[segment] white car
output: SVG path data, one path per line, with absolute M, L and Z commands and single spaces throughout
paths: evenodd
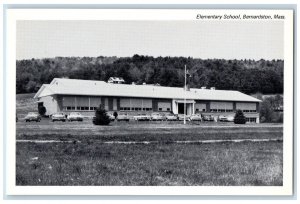
M 151 120 L 154 121 L 161 121 L 165 120 L 165 116 L 163 114 L 159 113 L 152 113 L 151 116 Z
M 115 120 L 115 116 L 111 113 L 107 113 L 107 115 L 111 121 L 114 121 Z
M 132 117 L 135 119 L 133 120 L 140 121 L 150 121 L 151 120 L 151 116 L 146 114 L 139 114 L 139 115 Z
M 120 113 L 117 117 L 117 121 L 129 121 L 129 115 L 126 113 Z
M 219 121 L 222 122 L 233 122 L 234 120 L 234 116 L 219 116 Z
M 201 114 L 194 114 L 190 116 L 189 119 L 191 121 L 202 121 L 202 117 Z
M 82 122 L 83 121 L 83 117 L 80 113 L 76 112 L 71 112 L 67 117 L 68 121 L 72 121 L 70 122 L 75 121 L 81 121 Z
M 167 121 L 176 121 L 177 120 L 177 116 L 171 113 L 169 113 L 165 115 Z
M 24 119 L 26 122 L 37 121 L 35 122 L 40 122 L 41 120 L 41 116 L 37 113 L 33 112 L 29 112 Z M 17 120 L 18 122 L 18 117 Z
M 178 119 L 179 121 L 183 121 L 184 119 L 184 114 L 178 114 Z M 189 117 L 191 116 L 185 115 L 185 120 L 189 120 Z
M 58 113 L 56 113 L 51 116 L 52 122 L 56 121 L 60 121 L 65 122 L 66 121 L 66 117 L 64 113 L 60 112 Z

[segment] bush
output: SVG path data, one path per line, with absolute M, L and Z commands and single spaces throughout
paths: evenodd
M 44 116 L 46 112 L 46 108 L 43 106 L 39 106 L 38 109 L 39 114 L 42 116 Z
M 237 110 L 234 118 L 234 123 L 237 124 L 245 124 L 246 122 L 246 118 L 243 113 L 242 110 Z
M 109 125 L 110 121 L 109 116 L 108 117 L 106 110 L 102 107 L 104 106 L 100 105 L 99 108 L 96 109 L 95 114 L 95 118 L 93 119 L 93 123 L 96 125 Z

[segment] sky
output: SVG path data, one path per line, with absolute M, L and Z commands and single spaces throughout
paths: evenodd
M 284 55 L 284 46 L 283 37 L 284 26 L 282 21 L 67 21 L 63 20 L 59 21 L 17 21 L 17 60 L 34 58 L 65 57 L 86 57 L 108 56 L 127 57 L 135 54 L 153 56 L 178 56 L 208 59 L 255 59 L 253 60 L 265 59 L 269 60 L 276 59 L 283 59 Z

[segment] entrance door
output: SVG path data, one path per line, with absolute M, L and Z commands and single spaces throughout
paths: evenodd
M 178 103 L 178 114 L 184 114 L 184 103 Z

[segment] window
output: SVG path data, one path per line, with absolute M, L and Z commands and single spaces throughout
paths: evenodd
M 246 122 L 255 123 L 256 122 L 256 118 L 250 117 L 252 118 L 246 118 Z
M 162 108 L 159 108 L 159 111 L 162 111 Z
M 207 111 L 205 110 L 207 109 L 202 109 L 203 112 Z
M 200 110 L 197 108 L 196 111 L 197 112 Z
M 167 108 L 167 111 L 170 111 L 170 108 Z

